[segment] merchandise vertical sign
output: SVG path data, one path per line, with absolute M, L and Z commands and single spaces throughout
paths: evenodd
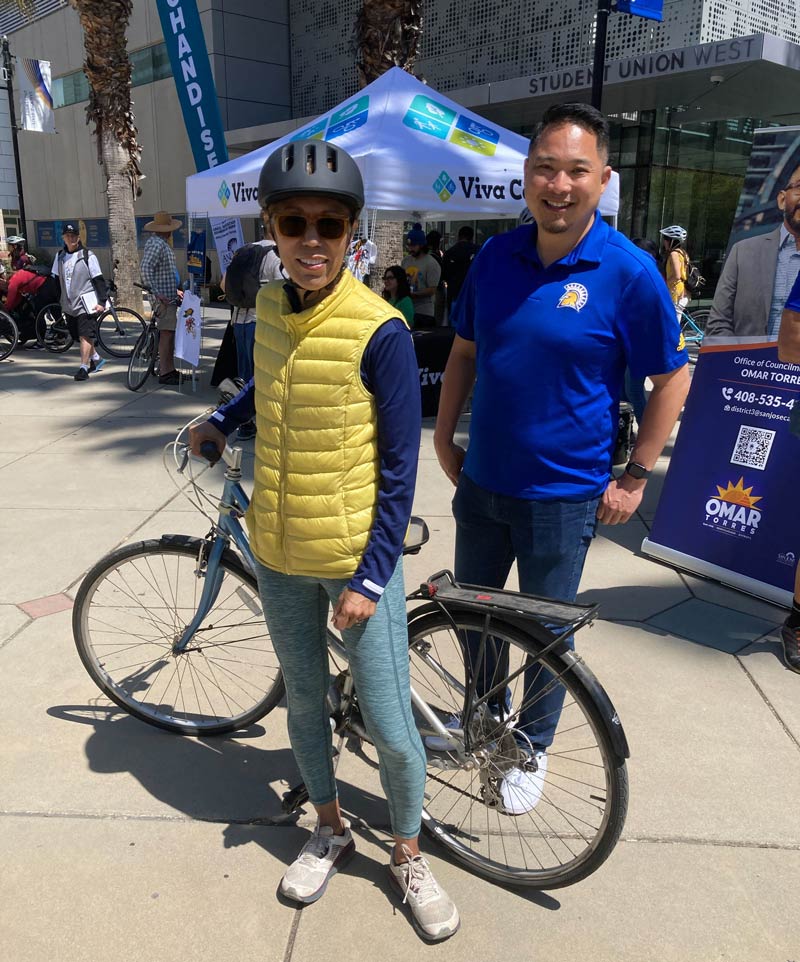
M 219 105 L 196 0 L 157 0 L 157 6 L 186 129 L 197 170 L 202 171 L 226 162 L 228 157 Z M 243 243 L 240 223 L 236 220 L 238 247 Z M 222 252 L 217 245 L 221 263 L 224 271 Z M 212 219 L 212 232 L 216 235 Z

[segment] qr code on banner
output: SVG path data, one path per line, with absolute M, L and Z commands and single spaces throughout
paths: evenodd
M 765 470 L 776 431 L 741 425 L 730 463 L 758 470 Z

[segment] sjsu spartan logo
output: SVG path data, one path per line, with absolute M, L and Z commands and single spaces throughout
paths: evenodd
M 558 308 L 567 307 L 579 312 L 585 306 L 588 301 L 588 291 L 581 283 L 567 283 L 564 292 L 557 305 Z

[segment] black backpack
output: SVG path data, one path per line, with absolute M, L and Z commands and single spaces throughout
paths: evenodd
M 243 246 L 236 251 L 225 275 L 225 297 L 229 304 L 241 308 L 253 308 L 256 302 L 256 298 L 261 285 L 260 276 L 262 263 L 267 254 L 277 249 L 274 245 L 265 245 L 258 243 L 252 243 Z
M 701 292 L 705 284 L 705 279 L 702 275 L 698 266 L 690 261 L 687 267 L 687 276 L 685 282 L 685 287 L 691 295 L 696 296 Z

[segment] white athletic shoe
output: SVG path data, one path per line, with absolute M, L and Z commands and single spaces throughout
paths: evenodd
M 541 799 L 547 771 L 547 755 L 545 751 L 535 750 L 522 767 L 515 767 L 509 770 L 503 779 L 500 789 L 504 812 L 511 815 L 521 815 L 532 811 Z
M 427 860 L 421 855 L 412 856 L 409 850 L 404 847 L 404 853 L 409 861 L 395 865 L 393 854 L 389 866 L 389 874 L 392 885 L 403 897 L 403 904 L 408 904 L 411 911 L 412 921 L 419 934 L 427 941 L 439 941 L 454 935 L 460 925 L 459 913 L 452 900 L 438 884 L 433 876 Z
M 334 835 L 331 826 L 320 827 L 319 822 L 309 841 L 305 844 L 296 860 L 289 866 L 280 883 L 280 891 L 286 897 L 303 904 L 313 903 L 323 895 L 330 879 L 355 854 L 355 847 L 348 821 L 343 819 L 345 830 L 341 836 Z

